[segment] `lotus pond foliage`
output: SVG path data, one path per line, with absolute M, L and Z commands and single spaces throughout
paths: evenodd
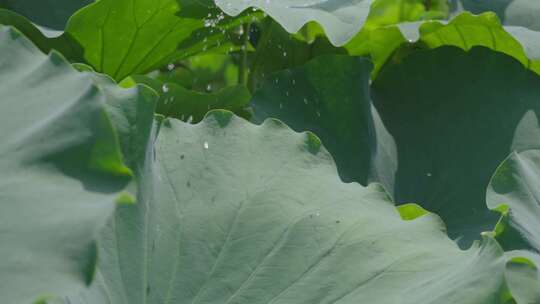
M 359 304 L 540 304 L 540 3 L 535 0 L 341 0 L 320 1 L 288 0 L 0 0 L 0 304 Z

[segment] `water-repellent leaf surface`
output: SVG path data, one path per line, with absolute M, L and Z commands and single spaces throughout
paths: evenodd
M 354 36 L 360 29 L 367 18 L 372 0 L 332 0 L 326 1 L 318 0 L 314 1 L 304 0 L 286 0 L 282 1 L 268 0 L 216 0 L 215 3 L 227 14 L 235 16 L 250 7 L 258 8 L 264 11 L 284 27 L 289 33 L 297 33 L 308 21 L 315 21 L 323 27 L 330 41 L 335 45 L 339 46 L 344 44 Z
M 540 233 L 539 229 L 540 217 L 540 194 L 538 193 L 540 182 L 540 154 L 539 150 L 528 150 L 518 153 L 512 153 L 498 168 L 491 181 L 487 191 L 487 203 L 490 208 L 499 211 L 505 215 L 500 224 L 498 232 L 501 243 L 509 249 L 532 249 L 540 252 Z
M 340 181 L 333 160 L 313 134 L 295 133 L 280 122 L 271 119 L 260 126 L 253 125 L 224 111 L 213 111 L 198 125 L 186 124 L 174 119 L 162 121 L 157 139 L 150 139 L 144 169 L 137 174 L 141 191 L 138 205 L 122 207 L 103 234 L 100 267 L 95 284 L 89 292 L 69 298 L 69 303 L 394 303 L 502 303 L 505 296 L 504 257 L 496 242 L 488 238 L 464 252 L 445 236 L 439 218 L 430 214 L 405 222 L 380 187 L 374 184 L 367 188 L 355 183 L 347 184 Z
M 8 27 L 0 27 L 0 115 L 3 126 L 0 131 L 0 205 L 0 292 L 3 303 L 30 303 L 42 296 L 63 294 L 75 291 L 92 281 L 96 259 L 96 245 L 94 240 L 99 229 L 114 210 L 115 202 L 129 200 L 127 194 L 120 195 L 131 175 L 131 171 L 123 165 L 117 137 L 105 109 L 105 95 L 88 74 L 75 71 L 58 53 L 44 55 L 17 31 Z M 132 90 L 131 95 L 138 93 Z

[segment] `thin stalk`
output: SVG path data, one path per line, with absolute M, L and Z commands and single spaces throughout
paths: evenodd
M 424 3 L 426 11 L 430 11 L 432 6 L 432 0 L 426 0 Z
M 247 84 L 247 71 L 248 65 L 247 61 L 248 50 L 247 52 L 249 40 L 249 25 L 250 24 L 246 23 L 242 25 L 242 34 L 241 38 L 242 44 L 240 54 L 239 70 L 238 77 L 238 83 L 241 84 Z

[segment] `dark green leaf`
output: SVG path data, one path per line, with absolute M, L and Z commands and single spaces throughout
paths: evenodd
M 309 130 L 318 134 L 336 160 L 342 179 L 366 184 L 370 181 L 378 181 L 384 184 L 397 203 L 418 202 L 425 208 L 442 216 L 453 238 L 462 237 L 465 244 L 479 237 L 479 232 L 492 230 L 498 217 L 486 208 L 484 191 L 494 170 L 510 151 L 540 147 L 540 136 L 529 136 L 540 132 L 536 116 L 540 108 L 540 77 L 528 71 L 511 57 L 482 48 L 473 48 L 469 53 L 449 46 L 415 53 L 382 70 L 370 93 L 369 86 L 370 65 L 366 60 L 352 57 L 320 57 L 303 67 L 282 72 L 268 78 L 264 86 L 253 98 L 253 108 L 256 122 L 268 117 L 279 118 L 298 131 Z

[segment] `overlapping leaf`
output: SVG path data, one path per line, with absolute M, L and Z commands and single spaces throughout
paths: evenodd
M 425 215 L 410 221 L 404 221 L 379 187 L 374 185 L 365 188 L 355 183 L 347 184 L 339 181 L 333 160 L 312 134 L 296 134 L 278 121 L 270 120 L 257 127 L 224 111 L 213 111 L 199 125 L 191 125 L 172 119 L 161 122 L 157 139 L 151 139 L 143 170 L 139 172 L 139 204 L 120 208 L 102 237 L 101 265 L 97 280 L 90 291 L 69 297 L 69 303 L 274 303 L 396 303 L 503 303 L 508 297 L 504 275 L 504 256 L 494 241 L 488 238 L 464 252 L 445 236 L 437 216 Z
M 485 205 L 485 189 L 492 174 L 498 165 L 511 151 L 535 148 L 540 145 L 540 137 L 531 135 L 540 132 L 535 116 L 540 109 L 537 101 L 540 96 L 540 77 L 530 72 L 511 57 L 482 48 L 473 48 L 469 53 L 449 46 L 430 51 L 418 52 L 383 70 L 370 90 L 368 86 L 370 67 L 364 60 L 350 57 L 319 57 L 304 67 L 281 72 L 270 78 L 252 100 L 257 122 L 269 116 L 281 119 L 297 130 L 310 130 L 318 134 L 336 160 L 342 178 L 365 183 L 374 180 L 384 184 L 398 203 L 417 202 L 427 209 L 440 215 L 448 226 L 451 237 L 464 237 L 464 243 L 479 237 L 480 231 L 491 231 L 497 219 L 496 214 L 489 212 Z
M 92 280 L 96 258 L 96 246 L 94 240 L 99 229 L 113 211 L 117 202 L 126 202 L 130 200 L 128 194 L 121 194 L 131 175 L 131 171 L 123 165 L 116 134 L 105 110 L 106 96 L 94 82 L 90 74 L 76 72 L 57 52 L 45 56 L 17 31 L 7 27 L 0 27 L 0 94 L 0 115 L 2 123 L 0 139 L 0 235 L 0 292 L 3 303 L 30 303 L 42 296 L 56 295 L 77 290 Z M 125 98 L 139 99 L 137 88 L 123 93 Z
M 47 33 L 48 31 L 59 32 L 63 31 L 68 20 L 76 11 L 93 2 L 92 0 L 41 0 L 37 1 L 29 0 L 0 0 L 0 8 L 8 9 L 26 17 L 41 28 L 43 32 Z
M 500 211 L 505 216 L 497 228 L 496 232 L 503 246 L 507 249 L 532 249 L 540 252 L 540 233 L 539 229 L 540 219 L 539 193 L 540 185 L 540 155 L 539 150 L 528 150 L 520 153 L 512 153 L 506 161 L 498 168 L 491 181 L 487 193 L 487 203 L 489 208 Z M 528 120 L 533 120 L 537 119 L 533 113 L 529 113 Z
M 227 14 L 235 16 L 250 7 L 260 8 L 274 19 L 286 29 L 289 33 L 296 33 L 306 24 L 311 21 L 315 21 L 323 27 L 330 41 L 335 45 L 339 46 L 344 44 L 354 36 L 360 29 L 367 18 L 372 0 L 332 0 L 328 1 L 288 0 L 281 1 L 267 0 L 215 0 L 216 4 Z
M 369 55 L 373 58 L 375 65 L 374 74 L 377 74 L 380 69 L 392 56 L 399 48 L 405 46 L 401 54 L 396 55 L 393 59 L 398 60 L 419 48 L 420 49 L 432 49 L 443 46 L 455 46 L 467 50 L 477 46 L 487 47 L 493 50 L 504 53 L 515 58 L 525 66 L 540 74 L 540 33 L 520 27 L 502 26 L 496 15 L 492 13 L 487 13 L 477 16 L 466 13 L 462 13 L 446 24 L 440 21 L 432 21 L 401 24 L 397 26 L 393 26 L 376 28 L 357 37 L 345 46 L 351 55 Z
M 536 31 L 540 31 L 540 21 L 538 17 L 540 13 L 540 3 L 535 0 L 451 0 L 452 12 L 457 13 L 466 10 L 476 14 L 477 14 L 489 11 L 495 12 L 503 22 L 506 25 L 525 27 Z
M 169 117 L 173 117 L 184 121 L 197 122 L 201 121 L 204 116 L 208 111 L 216 109 L 223 109 L 231 111 L 247 119 L 251 118 L 248 107 L 251 97 L 250 93 L 246 87 L 242 85 L 231 86 L 212 92 L 200 92 L 187 89 L 174 83 L 164 83 L 158 80 L 142 76 L 133 76 L 135 81 L 149 85 L 160 94 L 156 110 L 156 113 Z
M 210 2 L 202 2 L 186 0 L 139 1 L 123 0 L 100 0 L 84 8 L 71 17 L 62 36 L 48 40 L 34 27 L 21 17 L 4 10 L 0 11 L 0 23 L 14 25 L 35 41 L 42 50 L 47 51 L 54 47 L 71 59 L 88 63 L 98 72 L 106 73 L 118 81 L 134 73 L 143 73 L 196 53 L 214 48 L 231 48 L 230 39 L 224 37 L 232 30 L 242 22 L 241 18 L 227 18 Z

